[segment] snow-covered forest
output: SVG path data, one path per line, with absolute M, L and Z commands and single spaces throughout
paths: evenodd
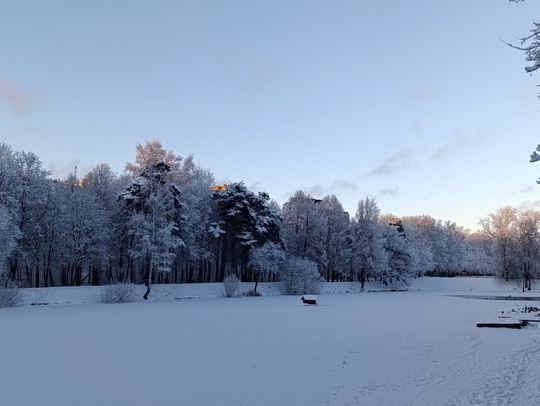
M 511 207 L 503 207 L 480 221 L 483 231 L 472 233 L 452 222 L 435 219 L 426 214 L 401 218 L 382 213 L 375 199 L 368 196 L 359 202 L 356 213 L 346 213 L 337 196 L 331 195 L 316 199 L 299 190 L 281 207 L 265 193 L 253 193 L 241 182 L 218 187 L 210 170 L 196 165 L 192 156 L 183 158 L 163 148 L 159 141 L 150 141 L 137 145 L 135 159 L 120 176 L 105 163 L 98 164 L 87 174 L 74 173 L 64 179 L 56 179 L 44 169 L 38 157 L 31 152 L 15 151 L 7 144 L 0 144 L 0 266 L 4 283 L 11 282 L 26 287 L 101 285 L 119 282 L 144 283 L 185 283 L 222 282 L 227 275 L 234 274 L 243 282 L 258 282 L 282 280 L 291 282 L 291 293 L 300 293 L 293 283 L 301 279 L 304 288 L 319 281 L 358 281 L 377 280 L 391 284 L 401 284 L 416 276 L 492 275 L 521 280 L 525 289 L 540 273 L 540 211 L 519 212 Z

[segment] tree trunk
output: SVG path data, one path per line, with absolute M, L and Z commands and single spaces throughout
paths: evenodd
M 39 267 L 36 267 L 35 284 L 34 286 L 37 288 L 41 287 L 40 286 L 40 274 Z
M 143 297 L 144 300 L 147 300 L 151 290 L 152 271 L 152 267 L 151 264 L 148 264 L 147 270 L 148 269 L 145 279 L 144 283 L 147 288 L 147 289 Z
M 255 295 L 257 294 L 258 278 L 258 276 L 256 272 L 254 272 L 254 276 L 255 286 L 253 291 Z
M 218 278 L 217 282 L 221 282 L 224 280 L 226 263 L 228 246 L 228 237 L 226 233 L 222 238 L 223 244 L 222 242 L 221 262 L 220 262 Z

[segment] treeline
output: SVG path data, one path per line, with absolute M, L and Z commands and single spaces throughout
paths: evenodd
M 6 278 L 27 287 L 99 285 L 117 282 L 147 283 L 186 283 L 221 282 L 228 274 L 236 274 L 241 280 L 257 282 L 291 278 L 291 272 L 304 269 L 328 281 L 362 281 L 376 279 L 388 283 L 406 282 L 410 278 L 423 275 L 449 276 L 463 274 L 485 275 L 494 273 L 500 261 L 500 241 L 493 233 L 471 234 L 454 223 L 438 221 L 427 215 L 398 218 L 381 214 L 375 199 L 367 197 L 359 202 L 357 211 L 352 219 L 334 194 L 317 200 L 299 190 L 281 207 L 265 193 L 253 193 L 240 182 L 217 188 L 211 171 L 195 164 L 192 156 L 181 158 L 164 149 L 157 140 L 138 146 L 134 163 L 127 164 L 125 174 L 118 175 L 106 164 L 100 164 L 80 178 L 73 174 L 64 179 L 53 179 L 33 153 L 12 150 L 9 145 L 0 144 L 0 265 Z M 538 271 L 529 264 L 529 275 Z M 508 269 L 510 261 L 504 260 L 504 266 Z

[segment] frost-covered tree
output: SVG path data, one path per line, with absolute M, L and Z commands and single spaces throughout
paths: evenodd
M 107 232 L 110 239 L 110 246 L 107 253 L 109 263 L 104 272 L 98 272 L 98 268 L 94 265 L 92 268 L 93 277 L 91 279 L 92 284 L 96 284 L 100 280 L 104 283 L 114 283 L 127 280 L 125 273 L 126 269 L 123 252 L 125 248 L 122 244 L 123 237 L 127 231 L 124 224 L 122 212 L 123 208 L 118 199 L 119 194 L 127 186 L 128 182 L 127 176 L 119 176 L 105 163 L 100 163 L 92 168 L 82 179 L 82 186 L 87 193 L 94 197 L 95 204 L 99 206 L 99 221 L 105 223 Z
M 331 213 L 336 209 L 332 206 L 338 202 L 327 200 L 325 209 L 322 205 L 323 200 L 314 198 L 300 190 L 295 192 L 283 206 L 284 239 L 289 253 L 298 257 L 309 259 L 317 264 L 319 271 L 330 279 L 332 274 L 329 255 L 331 255 L 328 244 L 329 238 L 329 232 L 334 229 L 334 215 Z M 338 274 L 338 269 L 333 269 L 336 278 Z
M 283 218 L 285 242 L 289 252 L 294 255 L 305 258 L 308 254 L 310 247 L 313 243 L 312 241 L 314 225 L 316 222 L 316 205 L 321 202 L 300 190 L 294 193 L 288 201 L 283 206 Z
M 271 276 L 278 276 L 283 266 L 285 259 L 285 252 L 282 245 L 269 242 L 259 246 L 257 246 L 251 249 L 249 256 L 248 269 L 252 271 L 253 277 L 255 284 L 253 292 L 257 296 L 257 290 L 258 282 L 264 278 L 267 278 Z
M 9 166 L 0 176 L 0 195 L 20 233 L 15 250 L 10 259 L 10 279 L 19 283 L 23 286 L 31 286 L 40 270 L 42 254 L 42 242 L 43 232 L 46 226 L 45 221 L 48 210 L 48 201 L 51 194 L 52 182 L 48 177 L 48 172 L 44 170 L 38 157 L 30 152 L 13 152 L 3 146 L 0 153 L 2 160 L 6 159 Z
M 172 152 L 164 149 L 160 141 L 157 140 L 148 141 L 143 145 L 139 143 L 136 147 L 136 157 L 134 163 L 126 163 L 125 170 L 133 176 L 138 176 L 148 167 L 161 163 L 166 164 L 169 168 L 170 173 L 169 177 L 175 184 L 180 185 L 185 184 L 188 180 L 193 171 L 195 166 L 193 156 L 189 155 L 186 159 L 176 155 Z
M 445 221 L 437 220 L 430 216 L 426 215 L 419 216 L 407 216 L 402 218 L 403 226 L 405 230 L 405 236 L 411 257 L 411 265 L 415 275 L 419 276 L 423 275 L 432 276 L 454 276 L 459 274 L 463 270 L 467 268 L 465 265 L 465 240 L 467 232 L 450 221 Z
M 512 264 L 515 260 L 515 226 L 518 218 L 516 209 L 510 206 L 505 206 L 498 209 L 494 212 L 489 213 L 487 217 L 480 219 L 480 223 L 485 233 L 495 240 L 497 255 L 497 274 L 502 277 L 507 281 L 514 277 Z
M 466 236 L 464 243 L 465 243 L 465 251 L 463 263 L 463 272 L 472 275 L 495 275 L 496 264 L 494 250 L 494 242 L 492 238 L 481 232 L 476 232 Z
M 388 253 L 385 249 L 385 242 L 384 229 L 387 226 L 379 222 L 380 210 L 374 198 L 367 197 L 359 201 L 356 214 L 352 223 L 352 231 L 349 237 L 349 244 L 352 255 L 352 280 L 359 280 L 363 289 L 364 285 L 368 278 L 384 278 L 388 271 Z
M 455 222 L 448 221 L 442 222 L 439 221 L 441 232 L 445 238 L 445 245 L 444 250 L 446 261 L 444 267 L 450 275 L 459 275 L 463 268 L 463 261 L 465 253 L 465 246 L 464 242 L 466 234 L 465 230 L 461 227 L 457 226 Z
M 330 195 L 323 197 L 318 207 L 319 217 L 323 220 L 318 228 L 318 239 L 320 243 L 321 260 L 318 263 L 321 273 L 326 276 L 327 281 L 334 281 L 341 280 L 347 276 L 347 265 L 350 259 L 350 250 L 347 246 L 347 238 L 350 228 L 350 221 L 349 214 L 345 212 L 341 203 L 335 195 Z
M 213 174 L 209 170 L 199 167 L 195 167 L 187 182 L 180 187 L 182 206 L 181 210 L 184 220 L 183 226 L 184 244 L 180 247 L 181 253 L 177 258 L 174 269 L 172 282 L 176 283 L 183 282 L 209 282 L 216 279 L 211 265 L 215 265 L 215 258 L 213 254 L 213 238 L 209 237 L 208 231 L 212 215 L 212 192 L 208 189 L 214 182 Z
M 280 277 L 283 282 L 283 294 L 290 295 L 317 294 L 321 291 L 320 290 L 322 279 L 319 271 L 315 262 L 306 259 L 293 256 L 289 256 Z
M 534 26 L 529 32 L 530 33 L 518 39 L 520 45 L 506 43 L 511 47 L 525 53 L 525 60 L 531 64 L 524 68 L 527 73 L 531 74 L 540 68 L 540 21 L 533 22 Z M 530 157 L 530 162 L 533 163 L 540 160 L 540 155 L 537 153 L 540 152 L 540 143 Z M 525 0 L 509 0 L 510 2 L 519 3 Z M 536 182 L 540 184 L 540 179 Z
M 435 262 L 433 256 L 433 252 L 432 241 L 427 232 L 415 221 L 416 217 L 410 216 L 412 217 L 404 217 L 402 220 L 403 227 L 406 228 L 407 232 L 405 237 L 407 241 L 411 258 L 411 268 L 416 276 L 424 276 L 435 268 Z
M 531 281 L 540 275 L 540 212 L 535 210 L 527 210 L 519 213 L 515 226 L 516 226 L 518 251 L 517 255 L 520 260 L 517 265 L 521 270 L 521 278 L 523 291 L 531 289 Z
M 537 153 L 540 152 L 540 144 L 539 144 L 530 156 L 530 163 L 534 163 L 540 160 L 540 154 Z M 540 177 L 539 180 L 535 181 L 539 184 L 540 184 Z
M 111 265 L 114 230 L 113 218 L 108 213 L 104 201 L 100 199 L 98 195 L 92 187 L 79 181 L 75 176 L 71 175 L 55 189 L 58 198 L 56 202 L 58 213 L 58 220 L 54 225 L 56 229 L 56 243 L 61 247 L 63 254 L 56 258 L 61 265 L 61 284 L 79 286 L 83 284 L 99 285 L 102 278 Z
M 149 165 L 118 197 L 124 204 L 124 210 L 128 232 L 128 238 L 129 256 L 138 266 L 142 273 L 147 290 L 143 298 L 147 299 L 150 292 L 150 287 L 156 275 L 170 272 L 177 254 L 177 250 L 183 243 L 181 236 L 182 217 L 181 212 L 180 193 L 177 187 L 168 180 L 169 166 L 163 162 Z
M 398 228 L 395 222 L 389 223 L 385 221 L 381 224 L 384 242 L 383 244 L 387 257 L 387 265 L 384 272 L 382 273 L 381 278 L 385 283 L 397 284 L 407 284 L 409 279 L 413 276 L 412 262 L 408 244 L 402 231 L 400 222 Z
M 525 36 L 517 39 L 521 45 L 507 44 L 510 46 L 525 53 L 525 60 L 531 63 L 531 65 L 525 67 L 525 71 L 531 74 L 540 68 L 540 21 L 532 23 L 534 24 L 534 28 L 531 29 L 529 34 Z M 508 0 L 515 3 L 523 2 L 525 0 Z
M 5 204 L 0 202 L 0 274 L 7 275 L 7 268 L 8 260 L 15 248 L 19 237 L 20 237 L 20 232 L 14 223 L 12 218 Z
M 107 163 L 100 163 L 92 168 L 82 179 L 82 185 L 91 188 L 93 194 L 100 199 L 109 210 L 113 211 L 117 204 L 118 198 L 117 200 L 118 195 L 125 185 L 121 178 L 115 173 Z

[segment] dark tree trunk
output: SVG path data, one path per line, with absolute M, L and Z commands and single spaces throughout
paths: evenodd
M 149 280 L 146 280 L 145 283 L 144 283 L 147 288 L 147 289 L 144 295 L 143 294 L 143 299 L 146 300 L 147 300 L 151 290 L 150 284 Z
M 257 288 L 259 280 L 258 276 L 254 271 L 254 280 L 255 284 L 254 289 L 253 291 L 256 296 L 257 293 Z
M 151 264 L 149 262 L 145 268 L 144 283 L 147 288 L 147 289 L 143 297 L 144 300 L 147 300 L 151 290 L 152 276 L 151 268 Z
M 364 269 L 361 269 L 359 276 L 359 277 L 361 284 L 361 289 L 364 290 L 364 286 L 366 281 L 366 274 Z
M 35 287 L 38 288 L 40 287 L 40 276 L 39 267 L 36 267 L 35 283 Z

